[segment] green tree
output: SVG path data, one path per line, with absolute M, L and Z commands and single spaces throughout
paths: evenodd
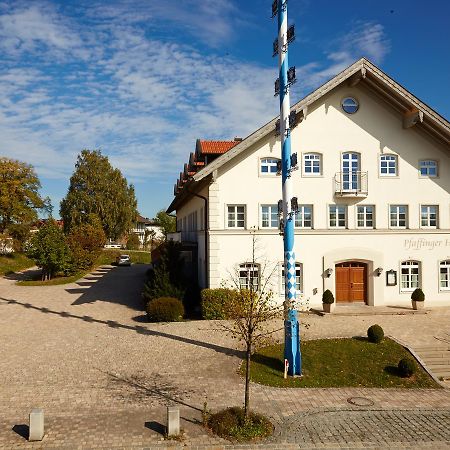
M 135 233 L 133 233 L 128 236 L 126 247 L 129 250 L 138 250 L 140 245 L 140 241 L 138 235 Z
M 67 233 L 73 227 L 86 222 L 86 216 L 90 214 L 97 214 L 107 238 L 114 240 L 118 239 L 131 229 L 137 215 L 137 203 L 133 185 L 129 185 L 119 169 L 113 169 L 107 157 L 102 155 L 100 150 L 91 151 L 84 149 L 78 157 L 66 197 L 61 201 L 60 214 L 64 222 L 64 227 Z
M 100 255 L 103 247 L 106 241 L 106 237 L 100 222 L 93 220 L 92 223 L 86 223 L 79 225 L 73 227 L 67 237 L 67 243 L 71 252 L 71 272 L 75 273 L 81 270 L 87 270 L 93 267 L 96 261 Z
M 148 281 L 145 283 L 142 295 L 146 303 L 156 298 L 165 297 L 173 297 L 182 300 L 186 290 L 187 281 L 184 275 L 184 262 L 180 255 L 181 248 L 181 244 L 171 241 L 165 243 L 158 261 L 153 268 L 148 271 Z
M 0 157 L 0 233 L 6 232 L 10 226 L 17 224 L 29 224 L 38 218 L 38 210 L 49 208 L 49 199 L 40 197 L 39 190 L 41 186 L 39 179 L 31 165 L 15 160 L 4 157 Z
M 156 215 L 155 219 L 155 223 L 162 228 L 164 234 L 166 237 L 168 233 L 171 233 L 176 231 L 176 218 L 166 213 L 165 210 L 160 210 Z
M 70 251 L 65 240 L 65 236 L 63 232 L 53 219 L 49 219 L 47 223 L 40 228 L 38 232 L 34 234 L 26 250 L 27 256 L 35 261 L 38 267 L 42 267 L 42 280 L 49 280 L 59 272 L 65 271 L 69 268 L 70 260 Z

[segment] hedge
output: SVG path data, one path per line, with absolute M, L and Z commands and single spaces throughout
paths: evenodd
M 226 311 L 226 305 L 232 302 L 236 295 L 238 295 L 238 291 L 236 290 L 224 288 L 219 288 L 215 289 L 203 289 L 201 292 L 201 300 L 202 318 L 209 320 L 224 320 L 228 319 Z

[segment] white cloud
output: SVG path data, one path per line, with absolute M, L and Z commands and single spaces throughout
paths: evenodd
M 163 8 L 152 2 L 122 2 L 106 6 L 88 8 L 89 22 L 77 24 L 48 5 L 20 6 L 0 14 L 0 52 L 12 58 L 0 71 L 0 154 L 21 159 L 34 164 L 42 177 L 67 180 L 73 169 L 77 154 L 84 148 L 100 148 L 132 181 L 174 179 L 194 147 L 196 138 L 229 139 L 235 136 L 244 137 L 274 117 L 278 110 L 278 100 L 273 97 L 273 84 L 277 69 L 206 52 L 188 45 L 148 34 L 146 21 L 165 30 L 166 23 L 183 28 L 213 45 L 230 38 L 237 23 L 233 16 L 237 14 L 231 1 L 221 0 L 176 2 L 168 0 Z M 354 32 L 329 49 L 325 62 L 314 61 L 298 68 L 301 85 L 295 88 L 293 97 L 306 89 L 315 88 L 353 62 L 363 52 L 378 63 L 389 49 L 381 26 L 370 23 L 354 27 Z M 64 65 L 52 66 L 52 59 L 64 61 Z
M 44 49 L 61 54 L 68 51 L 77 51 L 79 56 L 86 54 L 86 50 L 81 50 L 82 43 L 74 29 L 69 26 L 64 18 L 56 13 L 52 7 L 39 4 L 33 4 L 30 6 L 25 6 L 14 9 L 0 16 L 0 48 L 8 54 L 17 56 L 24 52 L 30 52 Z

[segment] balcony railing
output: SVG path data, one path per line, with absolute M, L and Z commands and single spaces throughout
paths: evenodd
M 347 172 L 339 172 L 335 174 L 334 179 L 334 183 L 335 195 L 340 196 L 357 196 L 364 197 L 368 195 L 368 173 L 361 171 L 351 171 Z

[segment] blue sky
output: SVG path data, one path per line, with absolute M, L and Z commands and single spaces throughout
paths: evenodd
M 273 97 L 273 82 L 277 75 L 277 60 L 271 57 L 272 43 L 276 35 L 276 21 L 270 19 L 271 0 L 180 0 L 38 1 L 0 1 L 0 154 L 33 164 L 41 178 L 43 195 L 50 195 L 57 212 L 61 198 L 65 195 L 78 153 L 84 148 L 100 148 L 135 186 L 141 214 L 151 217 L 171 202 L 174 182 L 195 145 L 195 139 L 231 139 L 236 136 L 244 137 L 277 115 L 278 99 Z M 445 0 L 381 0 L 375 1 L 289 0 L 289 21 L 296 24 L 297 39 L 290 49 L 290 64 L 297 66 L 297 82 L 290 98 L 295 102 L 362 56 L 366 57 L 446 118 L 450 119 L 450 38 L 450 3 Z

